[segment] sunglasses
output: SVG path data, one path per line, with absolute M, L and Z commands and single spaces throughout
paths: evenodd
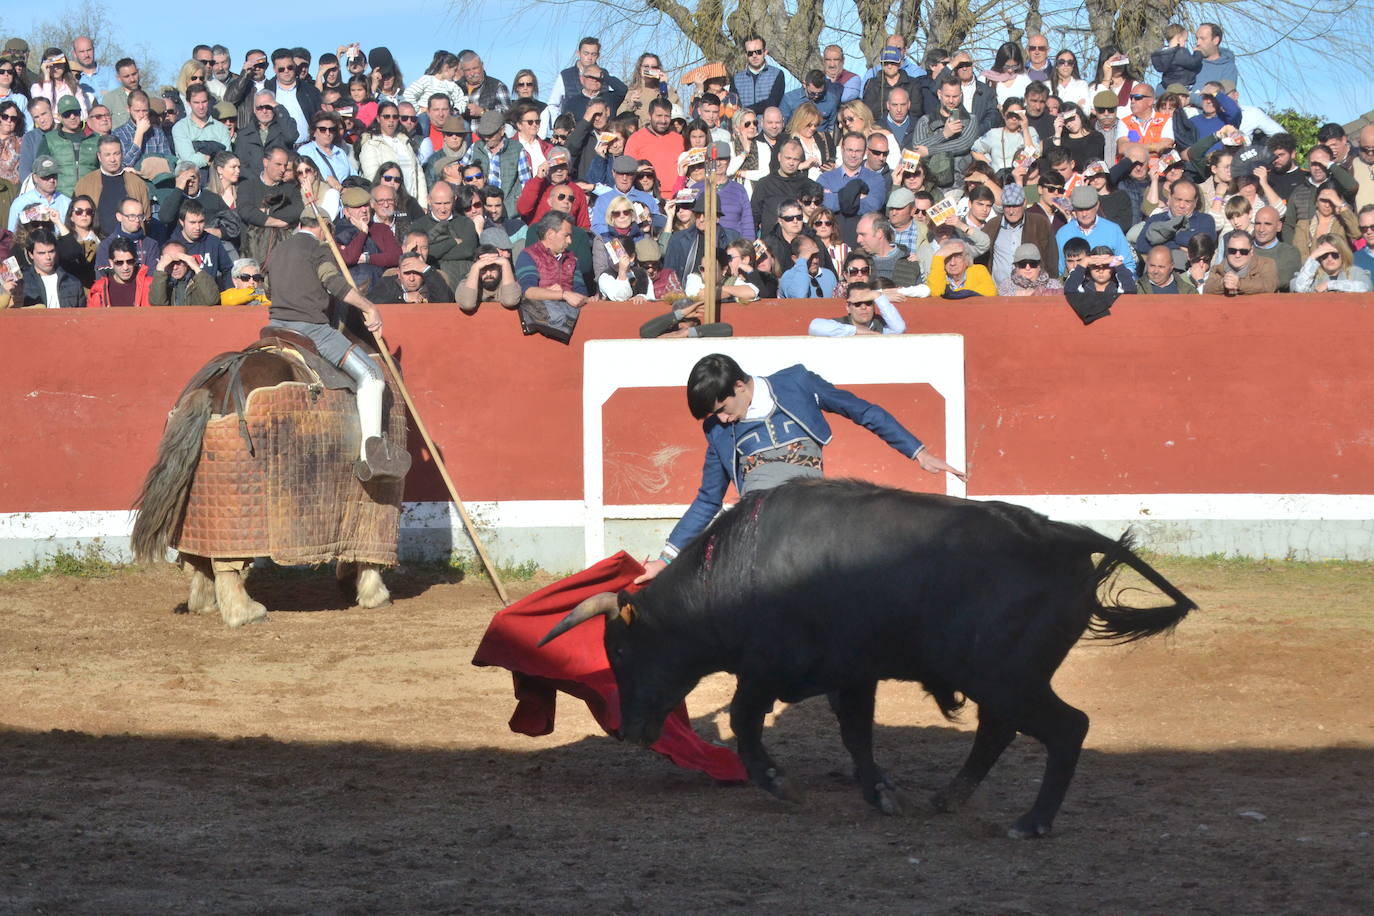
M 1063 59 L 1056 61 L 1056 66 L 1073 66 L 1075 62 L 1069 59 Z
M 90 208 L 74 208 L 70 211 L 72 215 L 91 215 L 95 212 Z
M 1111 265 L 1107 264 L 1094 264 L 1089 267 L 1090 270 L 1110 270 L 1112 269 Z
M 1314 256 L 1316 260 L 1323 262 L 1330 260 L 1340 260 L 1340 254 L 1334 251 L 1330 251 Z
M 799 198 L 799 202 L 804 205 L 819 205 L 823 199 L 819 197 L 810 196 L 807 196 Z
M 834 225 L 833 221 L 827 220 L 818 220 L 813 223 L 813 227 L 831 227 Z
M 418 116 L 406 116 L 402 115 L 398 117 L 401 122 L 405 122 L 414 123 L 418 121 Z
M 1048 51 L 1050 46 L 1046 45 L 1028 45 L 1027 48 L 1031 51 Z
M 136 259 L 132 258 L 124 258 L 120 259 L 111 259 L 110 262 L 113 266 L 128 266 L 136 263 Z
M 256 105 L 254 110 L 263 111 L 269 111 L 274 110 L 275 106 L 271 104 L 267 104 L 263 105 Z
M 264 275 L 260 273 L 246 273 L 238 276 L 238 279 L 246 281 L 260 282 L 264 279 Z
M 0 116 L 0 120 L 8 122 L 17 123 L 19 120 L 19 116 L 16 114 L 5 114 Z
M 1027 259 L 1014 262 L 1014 266 L 1018 268 L 1035 267 L 1039 267 L 1040 261 Z
M 396 120 L 399 116 L 396 114 L 384 114 L 377 117 L 382 120 Z
M 550 200 L 557 202 L 570 202 L 574 199 L 571 195 L 563 194 L 559 195 L 551 196 Z
M 871 154 L 883 155 L 887 155 L 888 150 L 884 148 L 876 148 L 868 147 L 867 152 Z
M 80 118 L 80 114 L 81 114 L 79 110 L 70 111 L 62 112 L 60 116 L 64 118 L 73 117 Z
M 384 182 L 399 184 L 402 182 L 402 177 L 395 175 L 383 175 L 380 180 Z
M 1369 224 L 1361 224 L 1359 227 L 1362 232 L 1369 232 L 1374 231 L 1374 222 Z
M 1374 155 L 1374 146 L 1359 146 L 1358 148 L 1360 152 L 1369 155 Z
M 276 72 L 280 73 L 295 72 L 297 69 L 295 65 L 289 65 L 285 66 L 280 66 L 275 68 Z
M 527 81 L 520 81 L 515 84 L 516 88 L 532 88 L 535 84 L 531 81 L 525 80 Z
M 1062 192 L 1065 188 L 1061 185 L 1042 184 L 1040 186 L 1042 190 L 1049 192 Z
M 871 273 L 871 269 L 866 266 L 856 266 L 847 268 L 845 272 L 847 276 L 867 275 Z
M 5 68 L 0 68 L 0 75 L 14 75 L 16 71 L 11 67 Z
M 620 209 L 618 210 L 611 210 L 609 214 L 612 217 L 629 216 L 633 216 L 633 209 Z
M 478 172 L 476 173 L 463 174 L 463 180 L 466 182 L 474 182 L 483 178 L 483 173 Z
M 749 56 L 757 56 L 766 54 L 764 49 L 746 49 L 746 54 Z
M 750 127 L 755 126 L 757 120 L 748 120 L 746 121 L 741 121 L 740 124 L 741 127 Z
M 1228 255 L 1246 255 L 1252 252 L 1252 248 L 1238 248 L 1229 246 L 1225 249 Z
M 338 128 L 334 126 L 325 124 L 315 125 L 314 130 L 318 132 L 338 133 Z
M 1132 100 L 1152 99 L 1155 97 L 1151 95 L 1141 94 L 1132 94 L 1128 97 Z
M 539 118 L 529 118 L 521 119 L 520 123 L 530 125 L 539 125 Z
M 801 214 L 794 214 L 785 216 L 779 215 L 778 220 L 786 222 L 792 222 L 799 221 L 803 218 Z

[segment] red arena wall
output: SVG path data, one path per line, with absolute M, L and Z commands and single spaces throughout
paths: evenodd
M 969 495 L 1027 497 L 1043 494 L 1374 494 L 1374 378 L 1366 344 L 1374 328 L 1371 296 L 1124 297 L 1107 318 L 1085 327 L 1062 300 L 913 301 L 901 305 L 910 333 L 957 333 L 965 338 Z M 0 514 L 128 509 L 153 456 L 165 417 L 186 379 L 211 356 L 252 341 L 267 316 L 259 309 L 181 308 L 177 309 L 24 311 L 4 314 L 7 355 L 0 369 L 0 404 L 12 444 L 0 459 Z M 582 493 L 581 408 L 583 340 L 630 337 L 659 306 L 596 302 L 586 307 L 571 347 L 520 335 L 515 315 L 489 308 L 473 318 L 443 304 L 384 306 L 386 340 L 399 355 L 408 386 L 467 501 L 579 500 Z M 607 498 L 623 502 L 686 503 L 694 492 L 701 453 L 700 427 L 688 415 L 681 389 L 620 391 L 606 407 L 608 466 L 620 455 L 677 445 L 666 484 L 636 492 L 636 475 L 607 472 Z M 828 473 L 873 476 L 901 486 L 942 489 L 868 436 L 839 429 Z M 836 302 L 786 301 L 727 306 L 724 317 L 740 336 L 802 335 L 812 317 L 841 313 Z M 940 407 L 937 397 L 896 397 L 882 385 L 854 389 L 881 402 L 939 449 Z M 416 435 L 411 438 L 418 461 L 407 488 L 407 501 L 442 501 L 444 490 Z

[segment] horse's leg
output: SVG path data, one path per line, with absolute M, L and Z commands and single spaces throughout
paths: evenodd
M 209 558 L 181 553 L 180 557 L 184 566 L 190 573 L 190 585 L 187 606 L 189 613 L 210 613 L 218 611 L 218 604 L 215 587 L 214 572 Z
M 263 619 L 268 615 L 265 607 L 248 596 L 243 584 L 243 571 L 251 564 L 251 560 L 212 560 L 215 577 L 215 590 L 222 618 L 229 627 L 237 627 Z
M 359 563 L 356 581 L 357 605 L 363 608 L 370 609 L 385 607 L 391 605 L 391 597 L 381 575 L 381 567 L 375 564 Z
M 336 582 L 342 594 L 350 600 L 356 599 L 356 581 L 359 571 L 358 563 L 348 561 L 338 560 L 335 568 Z

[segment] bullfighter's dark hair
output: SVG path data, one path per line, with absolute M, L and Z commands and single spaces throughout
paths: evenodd
M 690 372 L 687 387 L 687 395 L 690 412 L 697 419 L 704 419 L 715 411 L 717 404 L 734 394 L 736 382 L 748 382 L 752 379 L 731 357 L 721 354 L 711 354 L 699 360 Z

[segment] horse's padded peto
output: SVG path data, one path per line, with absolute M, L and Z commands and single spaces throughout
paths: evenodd
M 173 547 L 186 553 L 213 558 L 268 557 L 284 565 L 323 563 L 336 559 L 394 566 L 404 482 L 360 482 L 354 475 L 360 433 L 353 394 L 296 381 L 252 391 L 246 398 L 244 417 L 254 447 L 251 454 L 235 413 L 213 416 L 206 429 L 202 449 L 181 528 L 173 540 Z M 408 420 L 401 400 L 389 383 L 386 428 L 392 442 L 405 448 Z

